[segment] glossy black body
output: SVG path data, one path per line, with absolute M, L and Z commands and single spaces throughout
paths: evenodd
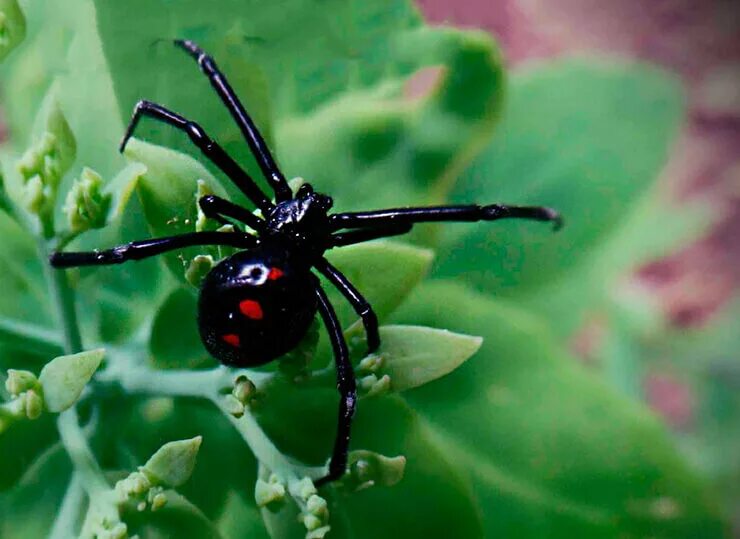
M 317 486 L 341 477 L 346 469 L 351 423 L 357 400 L 355 380 L 342 330 L 333 308 L 314 271 L 322 275 L 341 292 L 364 323 L 369 353 L 375 351 L 380 344 L 377 319 L 371 305 L 343 274 L 326 260 L 324 253 L 329 249 L 406 233 L 417 223 L 448 221 L 488 221 L 511 218 L 552 222 L 556 228 L 560 225 L 560 216 L 550 208 L 509 206 L 500 204 L 396 208 L 361 212 L 330 214 L 332 198 L 314 191 L 310 184 L 303 184 L 294 196 L 256 127 L 213 59 L 192 42 L 179 40 L 174 43 L 195 59 L 241 130 L 275 198 L 273 203 L 251 177 L 197 124 L 155 103 L 144 101 L 138 102 L 121 144 L 122 152 L 143 115 L 164 122 L 186 134 L 208 159 L 221 169 L 265 216 L 259 217 L 247 209 L 213 195 L 203 196 L 198 203 L 206 216 L 220 223 L 234 225 L 234 232 L 195 232 L 169 237 L 136 241 L 109 249 L 89 252 L 56 252 L 49 259 L 54 267 L 115 264 L 136 260 L 195 245 L 228 245 L 242 250 L 217 264 L 204 279 L 200 290 L 198 320 L 201 337 L 208 351 L 223 364 L 244 367 L 260 365 L 282 356 L 298 344 L 318 311 L 329 334 L 334 355 L 340 396 L 336 437 L 327 475 L 316 481 Z M 256 235 L 241 229 L 245 225 L 254 230 Z
M 248 367 L 261 365 L 285 354 L 295 347 L 307 331 L 317 312 L 317 300 L 315 290 L 318 281 L 307 265 L 292 260 L 287 251 L 268 243 L 249 250 L 238 253 L 220 262 L 203 280 L 200 291 L 198 309 L 198 324 L 201 338 L 207 350 L 222 363 L 233 366 Z M 250 306 L 252 310 L 240 308 L 241 304 Z M 224 339 L 230 335 L 231 343 Z

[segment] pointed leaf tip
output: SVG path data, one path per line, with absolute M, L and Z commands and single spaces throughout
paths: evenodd
M 39 380 L 43 389 L 44 402 L 47 410 L 51 412 L 61 412 L 72 406 L 77 400 L 85 387 L 103 360 L 104 354 L 103 348 L 74 354 L 57 357 L 45 365 L 40 373 Z
M 483 338 L 455 333 L 450 331 L 419 326 L 382 326 L 380 330 L 382 346 L 379 350 L 379 364 L 375 364 L 371 370 L 381 379 L 386 375 L 390 377 L 390 388 L 394 391 L 403 391 L 425 384 L 448 374 L 461 365 L 479 349 Z
M 191 476 L 195 466 L 198 452 L 202 441 L 202 435 L 190 439 L 170 442 L 162 446 L 147 462 L 141 469 L 153 483 L 172 488 L 180 486 L 186 482 Z

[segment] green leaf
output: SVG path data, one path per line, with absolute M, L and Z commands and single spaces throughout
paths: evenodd
M 204 348 L 200 340 L 197 322 L 197 304 L 195 296 L 192 290 L 179 287 L 172 291 L 157 311 L 152 326 L 149 346 L 153 363 L 160 368 L 188 368 L 201 367 L 205 365 L 213 365 L 214 361 Z
M 480 289 L 503 296 L 528 299 L 536 297 L 545 285 L 555 282 L 579 266 L 586 267 L 593 262 L 594 252 L 616 228 L 628 218 L 637 202 L 649 191 L 666 159 L 667 151 L 680 123 L 682 109 L 679 83 L 659 70 L 640 64 L 607 64 L 581 60 L 560 60 L 518 73 L 512 80 L 510 98 L 493 141 L 457 184 L 453 197 L 455 201 L 544 205 L 556 208 L 565 218 L 565 228 L 555 236 L 540 224 L 522 221 L 511 221 L 463 226 L 452 232 L 439 254 L 435 274 L 439 276 L 460 276 Z
M 229 492 L 224 505 L 223 512 L 217 523 L 218 529 L 222 536 L 228 539 L 240 539 L 247 536 L 251 539 L 269 539 L 259 512 L 252 500 L 248 501 L 239 496 L 235 491 Z
M 321 490 L 329 502 L 331 532 L 328 537 L 345 538 L 365 538 L 390 537 L 425 538 L 438 536 L 441 530 L 454 529 L 457 537 L 474 538 L 483 537 L 480 511 L 467 482 L 461 478 L 458 462 L 451 458 L 436 442 L 424 421 L 397 396 L 360 400 L 353 426 L 352 449 L 365 449 L 385 455 L 402 455 L 407 459 L 403 480 L 391 487 L 375 487 L 352 493 Z M 336 430 L 337 398 L 336 389 L 303 390 L 292 385 L 271 388 L 259 410 L 260 421 L 281 450 L 306 462 L 323 464 L 330 455 Z M 291 519 L 285 520 L 286 512 L 267 517 L 266 525 L 274 537 L 303 537 L 305 530 L 301 524 Z
M 390 376 L 391 389 L 400 392 L 425 384 L 448 374 L 461 365 L 481 347 L 482 338 L 453 333 L 449 331 L 417 326 L 384 326 L 380 328 L 381 345 L 377 353 L 380 364 L 378 368 L 373 368 L 372 372 L 379 377 L 386 375 Z M 360 373 L 364 372 L 362 362 L 359 368 Z
M 328 252 L 327 257 L 353 284 L 373 306 L 380 321 L 393 311 L 423 278 L 431 263 L 434 254 L 429 250 L 395 242 L 379 241 L 360 244 Z M 357 315 L 341 294 L 328 283 L 326 289 L 341 321 L 345 326 L 357 319 Z
M 2 62 L 7 55 L 24 39 L 26 32 L 26 22 L 22 12 L 16 0 L 0 0 L 0 62 Z
M 255 179 L 260 176 L 239 132 L 204 77 L 199 81 L 195 62 L 163 40 L 162 27 L 172 37 L 194 39 L 213 55 L 259 126 L 268 133 L 268 142 L 288 176 L 302 175 L 333 194 L 342 205 L 378 205 L 392 197 L 395 204 L 441 199 L 455 178 L 490 134 L 500 103 L 503 76 L 498 52 L 486 33 L 426 27 L 409 0 L 352 4 L 342 0 L 331 0 L 318 11 L 312 1 L 294 0 L 281 4 L 278 15 L 269 3 L 259 2 L 246 11 L 238 0 L 221 1 L 217 13 L 194 0 L 181 1 L 175 7 L 164 1 L 137 1 L 124 7 L 108 2 L 95 2 L 105 51 L 111 66 L 122 115 L 128 115 L 134 103 L 143 96 L 140 81 L 148 80 L 146 97 L 199 122 L 237 160 L 247 163 Z M 404 96 L 404 85 L 411 74 L 427 67 L 439 68 L 440 79 L 429 94 L 417 102 Z M 155 129 L 153 122 L 142 126 L 141 137 L 179 149 L 191 148 L 183 135 L 166 126 Z M 392 190 L 376 189 L 380 179 L 394 178 Z M 277 127 L 274 144 L 270 139 L 269 119 L 273 116 Z
M 127 158 L 145 165 L 147 170 L 140 175 L 136 184 L 136 190 L 153 235 L 158 236 L 170 236 L 195 231 L 195 222 L 197 218 L 196 194 L 198 180 L 203 180 L 214 193 L 222 196 L 224 192 L 212 176 L 200 163 L 188 156 L 169 149 L 132 139 L 127 146 L 125 153 Z M 167 264 L 177 278 L 184 281 L 185 261 L 189 262 L 195 255 L 204 252 L 204 248 L 191 248 L 163 255 Z
M 45 407 L 52 412 L 61 412 L 72 406 L 77 400 L 88 382 L 99 366 L 104 356 L 104 349 L 97 349 L 58 357 L 46 364 L 39 375 L 39 380 L 43 389 Z
M 40 539 L 47 538 L 66 491 L 71 472 L 71 462 L 60 444 L 57 444 L 44 453 L 32 466 L 25 465 L 23 477 L 10 492 L 0 494 L 0 537 L 7 538 Z M 7 465 L 4 461 L 2 468 Z M 37 423 L 34 427 L 39 428 Z
M 389 63 L 398 62 L 402 65 L 401 76 L 391 77 L 372 91 L 349 93 L 319 109 L 312 115 L 288 118 L 280 123 L 277 145 L 291 150 L 282 157 L 286 171 L 305 177 L 333 196 L 342 209 L 364 209 L 441 202 L 458 176 L 490 135 L 499 108 L 503 78 L 497 52 L 489 37 L 484 34 L 444 28 L 422 28 L 401 33 L 389 43 Z M 436 68 L 440 77 L 432 91 L 416 102 L 398 93 L 412 67 L 416 70 L 427 67 Z M 326 135 L 321 137 L 311 136 L 318 131 Z M 384 184 L 393 188 L 378 188 Z
M 473 359 L 445 378 L 404 394 L 425 419 L 444 452 L 466 469 L 483 511 L 486 536 L 551 537 L 598 536 L 719 537 L 723 528 L 715 500 L 680 457 L 665 428 L 645 408 L 615 393 L 597 378 L 586 372 L 555 343 L 538 321 L 511 306 L 477 295 L 468 289 L 448 282 L 422 286 L 396 316 L 400 322 L 431 325 L 484 336 L 483 347 Z
M 191 439 L 170 442 L 162 446 L 147 462 L 142 469 L 155 484 L 171 488 L 179 487 L 189 479 L 195 466 L 197 455 L 203 438 L 199 436 Z
M 0 492 L 6 491 L 17 485 L 18 480 L 58 438 L 55 427 L 53 415 L 43 415 L 34 421 L 15 421 L 10 427 L 0 431 L 0 453 L 2 457 L 0 461 Z M 4 503 L 0 500 L 0 512 Z M 5 519 L 0 518 L 0 524 Z M 0 534 L 0 536 L 6 537 L 6 534 Z

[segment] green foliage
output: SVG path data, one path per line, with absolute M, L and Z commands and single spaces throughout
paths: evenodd
M 680 219 L 674 235 L 657 225 L 671 215 L 652 188 L 681 116 L 681 95 L 674 80 L 646 65 L 561 61 L 514 73 L 507 89 L 496 45 L 483 33 L 425 26 L 410 1 L 290 0 L 282 3 L 190 0 L 19 2 L 29 22 L 26 40 L 17 46 L 21 19 L 14 0 L 0 2 L 0 54 L 8 34 L 16 48 L 0 66 L 10 139 L 0 150 L 0 226 L 4 293 L 0 299 L 0 365 L 9 371 L 0 417 L 0 537 L 366 537 L 509 537 L 720 537 L 724 525 L 710 488 L 685 463 L 671 437 L 647 410 L 574 362 L 564 345 L 586 313 L 609 303 L 609 285 L 651 253 L 665 252 L 702 228 L 706 216 L 698 210 Z M 54 248 L 91 249 L 147 237 L 216 228 L 199 214 L 196 199 L 207 190 L 245 204 L 243 196 L 173 128 L 146 121 L 120 158 L 115 147 L 136 100 L 154 100 L 202 124 L 256 179 L 261 176 L 240 134 L 193 60 L 167 43 L 173 37 L 193 39 L 212 52 L 259 125 L 287 176 L 299 175 L 333 196 L 339 210 L 428 203 L 488 201 L 552 205 L 564 213 L 567 226 L 557 237 L 538 224 L 510 222 L 419 228 L 408 243 L 381 241 L 339 249 L 327 255 L 373 304 L 382 325 L 382 348 L 368 357 L 358 317 L 337 292 L 329 291 L 347 335 L 361 390 L 348 475 L 318 492 L 312 482 L 324 474 L 336 427 L 336 388 L 330 350 L 316 324 L 296 351 L 261 371 L 216 368 L 197 338 L 195 283 L 209 265 L 230 253 L 228 249 L 189 249 L 154 261 L 52 273 L 45 259 Z M 409 79 L 427 67 L 438 76 L 433 88 L 421 96 L 408 96 Z M 423 282 L 435 255 L 434 282 Z

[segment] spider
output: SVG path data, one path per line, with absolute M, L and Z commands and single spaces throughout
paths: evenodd
M 198 327 L 203 344 L 210 354 L 225 365 L 243 367 L 263 365 L 295 348 L 319 312 L 330 338 L 336 367 L 337 388 L 340 395 L 337 432 L 327 474 L 315 482 L 319 486 L 339 478 L 346 472 L 351 423 L 356 406 L 356 383 L 345 340 L 334 309 L 313 270 L 324 276 L 349 301 L 364 325 L 368 352 L 375 352 L 380 344 L 377 318 L 370 304 L 345 276 L 323 256 L 327 250 L 409 232 L 415 223 L 449 221 L 489 221 L 510 218 L 550 221 L 557 230 L 561 223 L 559 213 L 549 208 L 498 205 L 466 205 L 398 208 L 330 214 L 333 198 L 315 191 L 309 183 L 303 183 L 294 195 L 257 128 L 214 60 L 191 40 L 175 40 L 174 44 L 194 58 L 239 127 L 274 195 L 274 202 L 260 189 L 252 178 L 197 124 L 158 104 L 143 100 L 137 103 L 119 149 L 123 152 L 141 118 L 145 116 L 164 122 L 186 133 L 194 144 L 215 165 L 254 203 L 264 217 L 257 216 L 246 208 L 214 195 L 202 196 L 198 203 L 205 216 L 223 224 L 242 223 L 257 232 L 253 235 L 236 229 L 231 232 L 202 231 L 132 242 L 109 249 L 89 252 L 54 252 L 49 259 L 54 268 L 118 264 L 192 246 L 231 246 L 240 250 L 216 264 L 201 282 L 198 304 Z

